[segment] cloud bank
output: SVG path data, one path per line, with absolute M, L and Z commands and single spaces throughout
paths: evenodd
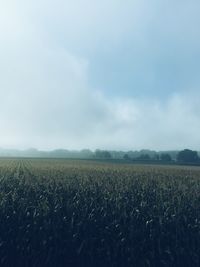
M 42 149 L 67 148 L 72 149 L 92 148 L 133 150 L 142 148 L 157 149 L 181 149 L 187 147 L 197 149 L 200 141 L 199 133 L 200 127 L 200 106 L 198 102 L 200 95 L 198 86 L 184 88 L 180 91 L 173 91 L 166 97 L 157 97 L 150 93 L 145 96 L 139 97 L 128 96 L 122 92 L 114 94 L 107 93 L 108 88 L 94 87 L 91 81 L 93 55 L 99 51 L 99 44 L 104 45 L 106 51 L 122 43 L 132 32 L 141 42 L 141 38 L 146 37 L 145 26 L 148 21 L 155 19 L 156 8 L 149 12 L 144 1 L 127 1 L 126 5 L 122 5 L 120 1 L 113 1 L 97 3 L 89 0 L 85 1 L 36 1 L 32 2 L 18 1 L 17 6 L 15 1 L 10 0 L 1 2 L 0 18 L 0 147 L 25 148 L 34 147 Z M 134 11 L 134 17 L 131 21 L 131 12 Z M 146 16 L 146 21 L 141 20 L 141 16 Z M 175 26 L 174 31 L 180 32 Z M 115 80 L 121 80 L 119 75 Z

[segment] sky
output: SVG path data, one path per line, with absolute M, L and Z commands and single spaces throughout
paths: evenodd
M 188 148 L 200 150 L 200 107 L 199 103 L 200 95 L 200 17 L 200 0 L 103 0 L 99 1 L 95 0 L 0 0 L 0 147 L 26 149 L 32 147 L 45 150 L 60 148 L 71 149 L 81 149 L 86 148 L 93 149 L 137 150 L 142 149 L 167 150 Z

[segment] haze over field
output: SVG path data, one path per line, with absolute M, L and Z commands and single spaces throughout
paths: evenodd
M 200 2 L 196 0 L 187 1 L 131 0 L 124 1 L 114 0 L 105 1 L 79 0 L 39 0 L 17 0 L 1 0 L 0 7 L 0 147 L 25 149 L 31 147 L 42 149 L 66 148 L 71 149 L 91 148 L 133 150 L 145 148 L 159 150 L 182 149 L 186 147 L 199 151 L 200 137 L 200 107 L 199 103 L 200 95 L 200 33 L 199 29 L 200 21 L 199 13 L 200 7 Z

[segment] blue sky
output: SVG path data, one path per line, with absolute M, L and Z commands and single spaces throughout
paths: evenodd
M 0 146 L 5 147 L 22 148 L 35 147 L 43 149 L 63 148 L 78 149 L 84 148 L 121 149 L 125 150 L 146 148 L 155 149 L 181 149 L 186 147 L 199 149 L 200 111 L 198 100 L 200 96 L 200 33 L 199 29 L 200 21 L 199 13 L 200 9 L 200 2 L 196 0 L 187 1 L 129 0 L 125 1 L 113 0 L 108 1 L 76 0 L 48 0 L 25 1 L 1 0 L 0 7 L 0 91 L 1 104 L 0 108 L 1 134 Z

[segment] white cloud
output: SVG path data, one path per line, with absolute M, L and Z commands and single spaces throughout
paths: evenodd
M 126 6 L 120 1 L 100 2 L 88 1 L 59 1 L 59 5 L 54 1 L 32 1 L 28 4 L 24 1 L 18 1 L 18 6 L 15 1 L 8 0 L 1 3 L 0 16 L 0 101 L 0 146 L 25 148 L 33 146 L 44 149 L 49 149 L 61 147 L 66 148 L 82 148 L 137 149 L 144 148 L 169 149 L 189 147 L 196 148 L 200 140 L 198 132 L 200 125 L 200 109 L 198 103 L 199 93 L 194 98 L 193 94 L 174 94 L 167 100 L 119 98 L 115 96 L 109 98 L 98 88 L 91 88 L 90 81 L 90 60 L 85 56 L 81 56 L 73 53 L 62 44 L 62 37 L 70 43 L 79 42 L 79 46 L 86 46 L 92 49 L 100 42 L 105 41 L 105 45 L 114 42 L 121 42 L 126 34 L 133 28 L 138 29 L 138 16 L 148 14 L 142 0 L 142 6 L 135 0 L 135 17 L 130 25 L 129 19 L 132 12 L 128 5 L 134 6 L 130 0 Z M 55 32 L 60 30 L 60 39 L 53 41 L 53 37 L 59 37 Z M 124 25 L 121 20 L 125 20 Z

